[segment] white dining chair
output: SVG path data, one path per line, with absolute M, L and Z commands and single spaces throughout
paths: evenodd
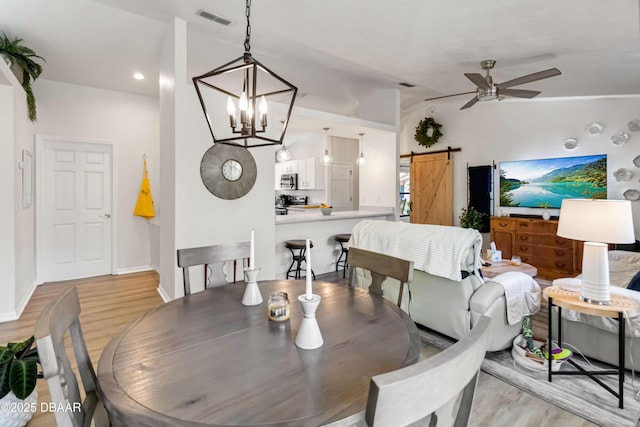
M 371 380 L 366 410 L 347 418 L 327 425 L 333 427 L 401 427 L 414 426 L 447 427 L 451 426 L 460 427 L 467 426 L 471 411 L 481 365 L 485 355 L 491 318 L 483 315 L 467 336 L 445 350 L 429 358 L 412 365 L 387 373 L 375 376 Z
M 355 247 L 350 247 L 347 258 L 347 262 L 350 268 L 348 283 L 352 287 L 355 274 L 355 269 L 360 268 L 371 272 L 371 283 L 368 288 L 369 291 L 378 295 L 383 296 L 384 292 L 383 287 L 383 281 L 388 278 L 392 278 L 398 280 L 400 284 L 398 293 L 397 304 L 399 308 L 402 302 L 403 290 L 413 278 L 413 262 L 380 253 L 365 250 Z
M 109 416 L 99 397 L 95 372 L 89 356 L 79 320 L 81 308 L 76 288 L 72 286 L 59 295 L 45 307 L 36 321 L 34 334 L 43 374 L 48 386 L 52 403 L 58 408 L 71 408 L 67 410 L 59 410 L 54 412 L 57 427 L 78 427 L 89 426 L 93 422 L 95 427 L 105 427 L 110 425 Z M 65 335 L 69 334 L 84 392 L 84 399 L 81 394 L 78 381 L 65 348 Z
M 178 267 L 182 268 L 183 272 L 184 295 L 190 295 L 192 292 L 191 280 L 189 272 L 190 267 L 199 266 L 203 266 L 204 272 L 204 289 L 214 286 L 220 286 L 235 282 L 237 281 L 237 261 L 242 261 L 242 267 L 248 266 L 248 262 L 250 255 L 250 242 L 244 242 L 232 243 L 201 247 L 180 249 L 177 250 L 177 259 Z M 228 279 L 224 271 L 224 265 L 229 262 L 232 266 L 233 272 L 229 274 L 232 278 Z M 242 273 L 239 273 L 242 281 Z

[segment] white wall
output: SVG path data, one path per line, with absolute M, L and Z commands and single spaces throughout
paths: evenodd
M 15 219 L 14 204 L 15 200 L 14 181 L 14 134 L 13 87 L 0 71 L 0 182 L 3 182 L 0 186 L 0 296 L 0 320 L 8 320 L 14 318 L 16 309 L 15 300 L 15 236 L 14 231 Z
M 159 152 L 158 145 L 159 131 L 157 98 L 93 88 L 46 80 L 38 80 L 35 87 L 38 110 L 38 121 L 35 127 L 37 134 L 61 137 L 106 140 L 114 141 L 117 147 L 117 201 L 118 211 L 113 213 L 118 215 L 118 253 L 117 270 L 122 273 L 150 268 L 150 256 L 149 229 L 146 219 L 132 215 L 138 195 L 143 174 L 143 155 L 146 154 L 152 193 L 156 207 L 160 204 L 159 173 Z
M 364 166 L 357 166 L 359 170 L 359 206 L 386 207 L 396 207 L 398 194 L 398 175 L 396 133 L 386 134 L 364 135 L 362 141 L 362 151 L 366 160 Z
M 482 102 L 467 110 L 458 110 L 465 101 L 455 98 L 446 102 L 425 105 L 410 112 L 403 117 L 400 138 L 400 154 L 407 154 L 411 151 L 421 152 L 445 149 L 449 146 L 462 148 L 461 152 L 454 154 L 454 216 L 457 222 L 462 208 L 466 206 L 466 165 L 482 165 L 514 160 L 574 156 L 603 153 L 608 155 L 608 197 L 612 199 L 622 199 L 622 193 L 629 188 L 639 189 L 640 168 L 635 167 L 632 162 L 633 158 L 640 154 L 640 132 L 629 132 L 627 122 L 640 115 L 640 96 L 629 97 L 605 98 L 540 99 L 523 101 Z M 437 144 L 427 149 L 418 145 L 413 138 L 418 121 L 427 116 L 433 116 L 442 126 L 443 135 Z M 635 173 L 631 182 L 615 182 L 611 172 L 624 166 Z M 605 132 L 598 136 L 588 136 L 584 130 L 585 124 L 598 120 L 605 125 Z M 612 144 L 609 137 L 617 131 L 627 132 L 630 136 L 629 142 L 621 147 Z M 636 236 L 640 236 L 640 202 L 633 202 Z M 579 146 L 573 150 L 564 149 L 563 142 L 568 137 L 578 138 Z M 539 214 L 539 210 L 531 209 L 529 213 Z
M 166 136 L 164 129 L 161 142 L 163 191 L 162 214 L 159 219 L 161 232 L 160 258 L 161 292 L 166 300 L 182 296 L 183 290 L 181 271 L 177 266 L 176 249 L 212 245 L 250 240 L 250 231 L 255 229 L 255 243 L 256 265 L 261 268 L 259 280 L 274 278 L 274 249 L 273 244 L 275 236 L 274 203 L 274 151 L 272 146 L 253 148 L 249 152 L 254 156 L 257 167 L 257 180 L 250 192 L 242 198 L 234 200 L 219 199 L 207 190 L 200 177 L 200 166 L 203 155 L 213 142 L 194 88 L 186 77 L 186 27 L 183 20 L 176 19 L 166 38 L 162 53 L 162 74 L 166 80 L 166 88 L 161 87 L 160 101 L 162 122 L 167 129 Z M 226 123 L 228 127 L 228 117 L 222 117 Z M 221 100 L 226 104 L 226 96 Z M 212 68 L 220 64 L 213 63 Z
M 16 319 L 25 307 L 34 288 L 34 211 L 33 206 L 22 208 L 22 172 L 18 165 L 22 157 L 22 150 L 27 149 L 33 153 L 33 125 L 28 119 L 25 93 L 15 77 L 3 61 L 0 61 L 0 183 L 0 255 L 0 321 Z

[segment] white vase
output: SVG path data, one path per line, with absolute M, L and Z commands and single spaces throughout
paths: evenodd
M 549 220 L 551 216 L 550 212 L 546 209 L 542 211 L 542 218 L 545 220 Z
M 24 427 L 32 417 L 37 408 L 37 403 L 38 397 L 36 388 L 26 399 L 22 400 L 18 399 L 13 392 L 10 392 L 1 399 L 0 400 L 0 408 L 8 408 L 8 410 L 0 410 L 0 426 L 7 427 Z

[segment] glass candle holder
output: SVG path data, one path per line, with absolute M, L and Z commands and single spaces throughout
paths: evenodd
M 284 292 L 275 292 L 270 294 L 267 307 L 268 313 L 268 318 L 273 321 L 280 322 L 288 320 L 290 317 L 290 303 L 288 298 L 288 294 Z
M 516 266 L 521 265 L 521 257 L 519 256 L 512 256 L 511 260 L 511 264 Z

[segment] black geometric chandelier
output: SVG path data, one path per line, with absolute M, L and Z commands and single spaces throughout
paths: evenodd
M 250 37 L 251 33 L 250 18 L 251 0 L 246 0 L 246 14 L 247 24 L 244 45 L 245 52 L 242 56 L 213 70 L 192 79 L 214 142 L 241 145 L 247 148 L 282 144 L 297 93 L 297 88 L 264 66 L 251 55 Z M 269 101 L 286 106 L 286 117 L 275 120 L 268 120 Z

